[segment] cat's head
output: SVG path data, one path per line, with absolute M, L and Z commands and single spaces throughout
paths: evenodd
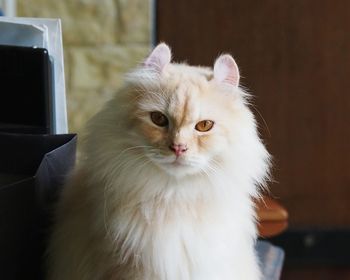
M 216 59 L 213 69 L 171 63 L 171 52 L 167 44 L 160 44 L 152 52 L 142 65 L 128 76 L 128 102 L 132 104 L 129 121 L 127 125 L 130 132 L 128 137 L 133 137 L 130 141 L 133 145 L 142 147 L 144 155 L 154 164 L 173 176 L 183 176 L 187 174 L 211 172 L 218 168 L 223 160 L 233 149 L 237 141 L 246 141 L 240 136 L 251 129 L 255 134 L 255 121 L 246 104 L 244 93 L 239 87 L 239 70 L 233 58 L 229 54 L 222 55 Z

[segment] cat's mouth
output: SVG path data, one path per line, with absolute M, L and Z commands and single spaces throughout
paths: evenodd
M 180 156 L 170 155 L 172 156 L 165 156 L 157 157 L 153 158 L 153 162 L 154 161 L 159 165 L 162 167 L 173 168 L 195 168 L 198 164 L 196 161 L 191 159 L 190 157 Z
M 176 167 L 179 166 L 185 166 L 189 165 L 188 162 L 186 162 L 183 158 L 179 157 L 176 157 L 170 164 Z
M 171 157 L 164 157 L 164 163 L 170 166 L 178 167 L 181 166 L 190 166 L 190 164 L 188 160 L 187 160 L 183 157 L 182 156 L 178 157 L 174 156 L 169 156 Z
M 173 154 L 163 154 L 160 152 L 151 152 L 147 153 L 148 158 L 156 165 L 168 173 L 176 176 L 180 174 L 181 175 L 191 174 L 199 172 L 205 164 L 204 158 L 194 155 L 187 155 L 189 154 L 177 156 Z

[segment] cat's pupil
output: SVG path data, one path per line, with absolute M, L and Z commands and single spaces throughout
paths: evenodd
M 164 127 L 168 125 L 168 119 L 165 115 L 160 112 L 151 112 L 150 116 L 153 123 L 157 125 L 157 126 Z

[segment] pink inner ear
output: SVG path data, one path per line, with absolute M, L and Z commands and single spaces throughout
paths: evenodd
M 239 84 L 239 79 L 240 77 L 238 67 L 232 56 L 226 54 L 219 57 L 216 61 L 214 65 L 214 78 L 220 83 L 224 83 L 232 85 L 237 87 Z
M 145 59 L 144 66 L 145 66 L 154 70 L 158 72 L 159 73 L 161 73 L 165 66 L 170 63 L 171 59 L 171 53 L 170 49 L 166 44 L 162 43 L 155 48 L 146 60 Z

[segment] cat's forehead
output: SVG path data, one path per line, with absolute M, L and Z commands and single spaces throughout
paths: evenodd
M 210 82 L 210 72 L 206 72 L 205 69 L 197 67 L 179 67 L 175 70 L 181 70 L 172 74 L 163 85 L 163 89 L 166 93 L 167 101 L 167 106 L 166 111 L 177 125 L 183 125 L 197 120 L 201 115 L 210 113 L 208 109 L 210 108 L 209 104 L 212 100 L 212 98 L 215 93 Z
M 166 67 L 162 79 L 162 86 L 169 90 L 177 91 L 180 95 L 187 92 L 192 91 L 197 91 L 201 89 L 207 88 L 209 84 L 213 77 L 212 75 L 212 71 L 210 68 L 202 67 L 197 67 L 191 66 L 184 64 L 171 64 Z
M 201 96 L 201 91 L 199 86 L 191 83 L 181 83 L 173 92 L 169 92 L 169 98 L 167 112 L 173 119 L 176 124 L 180 126 L 190 122 L 197 118 L 200 114 L 200 108 L 201 108 L 200 104 L 202 103 Z

